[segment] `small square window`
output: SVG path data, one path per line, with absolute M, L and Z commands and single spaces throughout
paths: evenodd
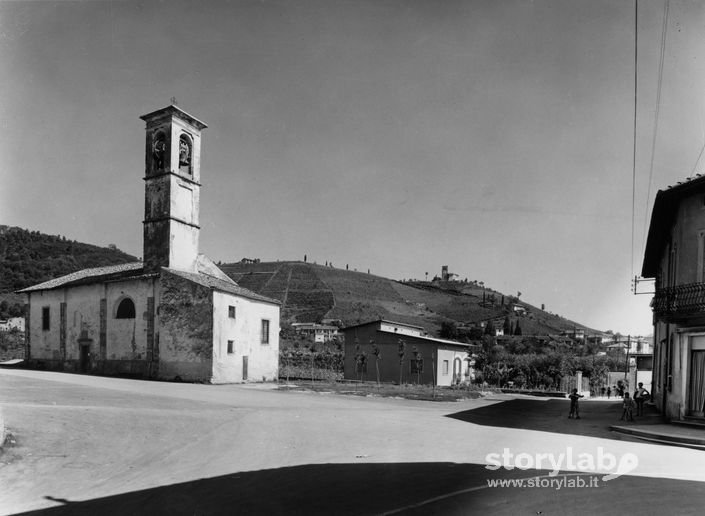
M 261 343 L 264 344 L 269 344 L 269 325 L 270 321 L 265 319 L 262 319 L 261 324 Z
M 228 309 L 228 314 L 229 318 L 235 319 L 236 317 L 236 307 L 234 306 L 229 306 Z
M 233 354 L 234 352 L 234 341 L 232 340 L 228 340 L 227 343 L 227 353 L 229 354 Z
M 42 329 L 45 331 L 50 330 L 50 307 L 47 306 L 42 308 Z

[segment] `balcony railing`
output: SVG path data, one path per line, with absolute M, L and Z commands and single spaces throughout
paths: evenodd
M 705 283 L 693 283 L 672 287 L 657 289 L 652 302 L 652 306 L 655 314 L 660 315 L 686 315 L 701 312 L 705 313 Z

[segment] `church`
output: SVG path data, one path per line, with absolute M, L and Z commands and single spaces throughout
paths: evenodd
M 146 124 L 145 189 L 145 214 L 143 226 L 143 262 L 87 269 L 20 290 L 26 297 L 26 361 L 30 367 L 62 371 L 152 379 L 218 383 L 277 380 L 278 374 L 280 302 L 257 294 L 239 286 L 199 251 L 199 230 L 201 133 L 206 124 L 173 105 L 140 117 Z

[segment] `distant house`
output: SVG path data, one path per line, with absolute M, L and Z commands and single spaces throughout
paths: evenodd
M 575 328 L 570 330 L 566 330 L 562 332 L 562 335 L 565 336 L 575 339 L 579 339 L 581 340 L 585 338 L 585 330 L 581 328 Z
M 87 269 L 20 290 L 27 298 L 25 344 L 25 357 L 30 366 L 56 370 L 148 378 L 221 383 L 274 380 L 278 378 L 278 360 L 280 303 L 240 287 L 206 257 L 198 253 L 200 192 L 200 146 L 203 123 L 172 105 L 141 117 L 146 123 L 145 217 L 143 225 L 143 262 Z
M 655 279 L 655 292 L 652 303 L 654 327 L 653 346 L 653 376 L 652 393 L 656 404 L 668 419 L 682 419 L 686 417 L 705 418 L 705 176 L 699 176 L 657 193 L 654 203 L 641 273 L 643 277 Z
M 524 306 L 517 304 L 513 304 L 512 307 L 513 312 L 518 315 L 524 315 L 528 312 Z
M 14 330 L 24 332 L 25 328 L 25 319 L 22 317 L 15 317 L 7 319 L 0 319 L 0 331 L 4 332 L 8 332 Z
M 293 323 L 291 325 L 296 333 L 312 337 L 315 343 L 324 343 L 330 341 L 338 335 L 340 329 L 336 326 L 313 323 Z
M 458 342 L 428 337 L 423 327 L 384 320 L 376 320 L 342 329 L 345 339 L 344 378 L 353 380 L 357 379 L 376 380 L 376 370 L 374 350 L 375 346 L 380 350 L 381 358 L 378 362 L 381 382 L 397 382 L 407 383 L 434 384 L 440 386 L 449 386 L 474 379 L 472 354 L 476 347 Z M 399 357 L 400 341 L 404 344 L 404 357 Z

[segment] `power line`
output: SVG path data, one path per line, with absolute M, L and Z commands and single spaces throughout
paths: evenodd
M 691 172 L 690 176 L 693 176 L 696 170 L 698 164 L 705 150 L 705 143 L 704 143 L 702 148 L 701 149 L 697 159 L 696 160 L 693 168 Z
M 663 69 L 664 65 L 668 23 L 670 0 L 666 0 L 664 4 L 664 12 L 661 37 L 660 55 L 658 73 L 657 92 L 655 112 L 654 128 L 652 136 L 650 164 L 649 179 L 647 186 L 647 191 L 644 222 L 643 234 L 645 237 L 648 221 L 648 210 L 653 179 L 653 173 L 655 158 L 655 153 L 660 114 L 661 97 L 663 77 Z M 644 249 L 646 243 L 644 238 Z
M 632 215 L 631 248 L 631 276 L 634 276 L 635 221 L 636 211 L 635 213 L 636 197 L 636 161 L 637 139 L 637 108 L 638 66 L 638 0 L 635 0 L 634 29 L 634 113 L 633 136 L 633 163 L 632 186 Z

